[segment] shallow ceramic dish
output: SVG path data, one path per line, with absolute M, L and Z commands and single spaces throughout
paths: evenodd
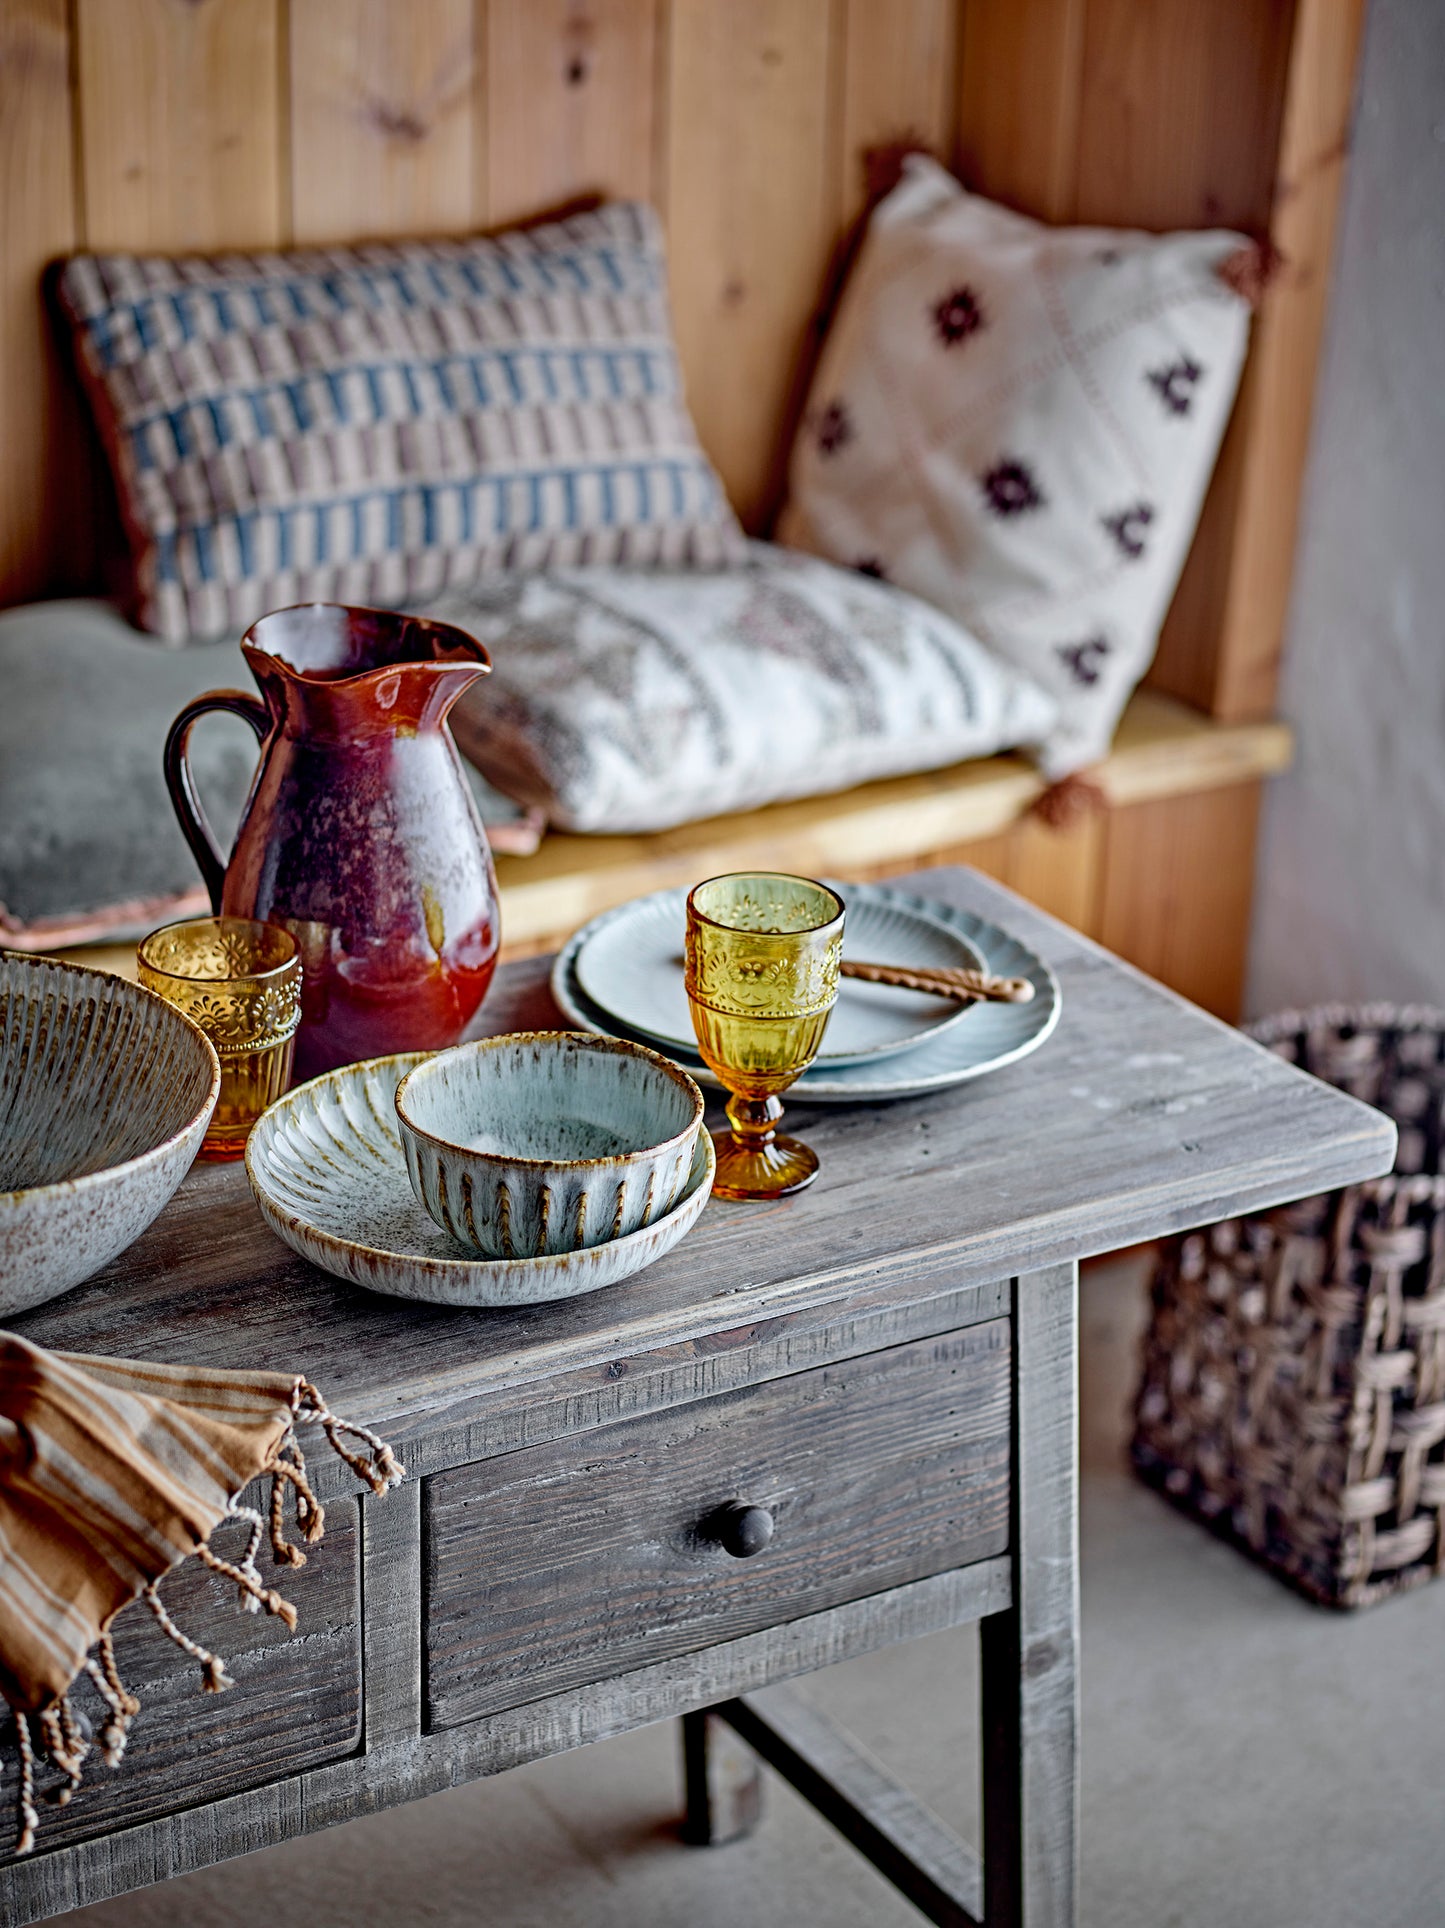
M 412 1190 L 432 1218 L 464 1248 L 506 1260 L 575 1251 L 627 1236 L 672 1211 L 686 1185 L 705 1103 L 692 1077 L 659 1053 L 627 1041 L 570 1032 L 535 1031 L 500 1035 L 444 1050 L 411 1071 L 396 1088 L 395 1103 Z
M 38 1305 L 78 1284 L 132 1243 L 167 1203 L 196 1155 L 218 1096 L 221 1071 L 215 1052 L 198 1028 L 157 995 L 114 976 L 45 959 L 0 951 L 0 1317 Z
M 617 1021 L 623 1035 L 647 1041 L 674 1055 L 680 1050 L 696 1056 L 696 1043 L 683 981 L 682 954 L 688 891 L 683 888 L 653 893 L 601 914 L 576 934 L 575 978 L 592 1005 Z M 969 1018 L 974 1007 L 898 988 L 844 979 L 815 1065 L 819 1068 L 876 1060 L 914 1047 Z M 925 900 L 890 901 L 869 885 L 832 884 L 846 905 L 845 955 L 878 963 L 919 967 L 983 968 L 976 948 L 921 905 Z
M 791 1103 L 869 1103 L 946 1090 L 1019 1061 L 1045 1042 L 1060 1020 L 1061 998 L 1059 983 L 1045 961 L 1012 934 L 973 914 L 887 886 L 852 886 L 855 900 L 865 889 L 870 895 L 921 908 L 965 938 L 981 955 L 985 969 L 998 976 L 1025 976 L 1035 985 L 1035 998 L 1027 1004 L 981 1003 L 971 1006 L 967 1022 L 883 1061 L 837 1066 L 815 1063 L 791 1088 Z M 618 1023 L 589 999 L 576 978 L 575 963 L 579 932 L 557 956 L 550 981 L 554 1000 L 572 1023 L 604 1035 L 617 1035 Z M 720 1088 L 695 1055 L 678 1049 L 677 1056 L 701 1085 Z
M 659 1259 L 686 1235 L 708 1202 L 715 1166 L 712 1140 L 700 1132 L 685 1193 L 670 1215 L 629 1236 L 575 1253 L 514 1260 L 480 1258 L 464 1253 L 415 1200 L 407 1173 L 394 1103 L 396 1087 L 429 1054 L 411 1053 L 359 1063 L 319 1077 L 284 1097 L 266 1112 L 249 1139 L 245 1170 L 265 1221 L 294 1251 L 334 1275 L 380 1293 L 458 1307 L 522 1306 L 567 1298 L 619 1283 Z

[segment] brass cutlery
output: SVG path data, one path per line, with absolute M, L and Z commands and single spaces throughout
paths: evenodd
M 978 999 L 1016 1003 L 1030 1002 L 1035 994 L 1035 987 L 1027 977 L 1001 978 L 965 967 L 898 967 L 845 959 L 840 966 L 843 977 L 949 997 L 961 1002 Z
M 1036 988 L 1029 979 L 1021 977 L 1001 978 L 965 967 L 903 967 L 845 959 L 839 965 L 842 977 L 951 998 L 959 1002 L 986 1000 L 1022 1004 L 1033 1000 Z M 673 961 L 681 968 L 685 960 L 678 955 Z

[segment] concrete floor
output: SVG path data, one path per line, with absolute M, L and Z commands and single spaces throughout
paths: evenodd
M 1133 1483 L 1121 1459 L 1143 1293 L 1139 1265 L 1120 1261 L 1088 1271 L 1083 1292 L 1083 1790 L 1082 1917 L 1085 1928 L 1428 1928 L 1445 1925 L 1445 1582 L 1352 1618 L 1313 1609 Z M 253 1928 L 258 1921 L 301 1920 L 320 1928 L 848 1928 L 910 1928 L 919 1918 L 783 1785 L 771 1780 L 766 1824 L 749 1841 L 711 1852 L 683 1848 L 673 1829 L 678 1797 L 675 1730 L 668 1724 L 421 1802 L 67 1917 L 78 1928 Z M 804 1689 L 969 1837 L 977 1840 L 977 1641 L 966 1630 L 890 1650 L 815 1677 Z

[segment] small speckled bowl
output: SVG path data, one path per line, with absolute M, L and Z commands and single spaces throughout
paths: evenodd
M 397 1087 L 395 1101 L 412 1190 L 433 1220 L 468 1250 L 507 1259 L 573 1252 L 626 1236 L 670 1213 L 686 1187 L 705 1105 L 699 1088 L 687 1074 L 659 1053 L 624 1041 L 566 1032 L 522 1032 L 482 1040 L 439 1053 L 410 1072 Z

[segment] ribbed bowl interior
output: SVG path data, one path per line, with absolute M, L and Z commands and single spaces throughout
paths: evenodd
M 125 980 L 36 958 L 0 953 L 0 1193 L 48 1185 L 98 1172 L 139 1156 L 168 1140 L 196 1118 L 212 1086 L 213 1066 L 202 1039 L 175 1011 Z

